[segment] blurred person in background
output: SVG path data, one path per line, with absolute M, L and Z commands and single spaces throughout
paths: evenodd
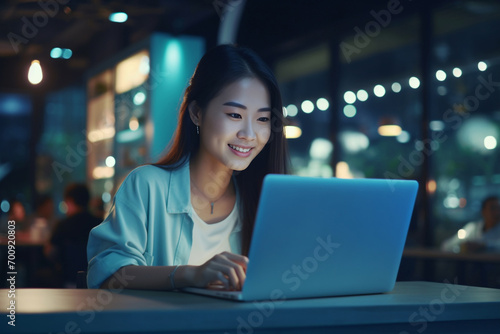
M 67 207 L 66 217 L 58 222 L 56 224 L 49 241 L 44 250 L 46 256 L 53 261 L 56 272 L 60 275 L 63 287 L 72 288 L 76 287 L 77 272 L 86 270 L 87 266 L 87 254 L 86 250 L 88 238 L 91 229 L 99 224 L 102 220 L 90 213 L 89 208 L 90 195 L 86 184 L 74 183 L 67 186 L 64 193 L 64 201 Z
M 483 200 L 481 208 L 481 213 L 482 219 L 478 221 L 470 222 L 461 229 L 453 236 L 443 242 L 441 249 L 445 251 L 461 252 L 482 251 L 488 250 L 500 252 L 500 201 L 498 196 L 490 196 Z
M 26 229 L 27 228 L 26 223 L 26 212 L 24 204 L 19 200 L 12 200 L 10 203 L 10 208 L 8 214 L 8 220 L 12 220 L 16 221 L 16 231 L 21 231 Z
M 53 228 L 55 223 L 54 206 L 54 200 L 50 194 L 44 194 L 38 196 L 36 203 L 35 216 L 36 218 L 40 218 L 45 220 L 50 228 Z
M 36 207 L 34 212 L 29 219 L 31 225 L 30 228 L 30 236 L 31 240 L 43 243 L 47 242 L 50 235 L 50 231 L 54 228 L 55 221 L 54 210 L 54 202 L 51 195 L 48 194 L 38 195 L 36 202 Z
M 9 205 L 7 213 L 7 217 L 2 217 L 2 220 L 0 222 L 0 234 L 6 234 L 8 230 L 8 221 L 15 221 L 15 225 L 16 235 L 20 240 L 25 238 L 26 231 L 28 228 L 27 223 L 26 210 L 24 204 L 20 200 L 16 199 L 12 199 L 8 201 Z

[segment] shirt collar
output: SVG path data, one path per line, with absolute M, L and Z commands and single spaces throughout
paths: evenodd
M 181 166 L 171 171 L 170 176 L 168 193 L 167 204 L 167 212 L 172 214 L 179 213 L 190 213 L 190 184 L 189 161 L 189 157 Z
M 192 214 L 191 200 L 190 195 L 190 179 L 189 158 L 187 158 L 185 162 L 179 167 L 171 171 L 170 176 L 168 193 L 167 204 L 167 212 L 171 214 L 185 213 Z M 239 208 L 242 204 L 239 197 L 239 191 L 235 177 L 233 174 L 233 179 L 237 196 L 238 206 Z M 241 230 L 242 226 L 242 218 L 238 219 L 233 232 L 237 232 Z

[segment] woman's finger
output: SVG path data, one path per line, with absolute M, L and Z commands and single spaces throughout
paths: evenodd
M 229 289 L 229 284 L 230 284 L 228 279 L 221 271 L 217 271 L 216 277 L 217 275 L 217 281 L 222 283 L 226 289 Z
M 239 267 L 240 273 L 244 270 L 235 263 L 228 260 L 223 261 L 225 262 L 214 262 L 210 269 L 218 271 L 218 278 L 222 280 L 221 277 L 225 277 L 227 284 L 227 288 L 233 288 L 239 290 L 242 285 L 243 281 L 237 273 L 237 268 L 234 266 Z
M 217 282 L 223 284 L 226 289 L 232 288 L 240 291 L 246 279 L 246 270 L 248 262 L 248 257 L 228 252 L 224 252 L 216 255 L 202 265 L 198 267 L 199 284 L 206 287 Z
M 241 290 L 242 287 L 246 278 L 246 267 L 247 261 L 244 260 L 247 257 L 235 256 L 237 254 L 227 253 L 223 253 L 216 255 L 216 263 L 217 263 L 232 269 L 226 269 L 225 274 L 229 277 L 230 281 L 236 289 Z M 242 265 L 234 260 L 241 261 Z
M 245 271 L 248 265 L 249 260 L 248 257 L 241 255 L 228 252 L 226 252 L 220 253 L 230 260 L 237 263 L 241 266 L 242 266 Z

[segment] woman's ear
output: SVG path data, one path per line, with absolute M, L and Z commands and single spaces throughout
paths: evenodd
M 201 117 L 201 108 L 197 105 L 196 101 L 193 101 L 189 103 L 188 108 L 189 114 L 192 121 L 196 126 L 199 126 L 200 125 Z

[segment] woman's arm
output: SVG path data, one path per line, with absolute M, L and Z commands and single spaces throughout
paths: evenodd
M 248 262 L 248 258 L 244 256 L 227 252 L 215 255 L 215 256 L 204 264 L 200 266 L 185 265 L 179 266 L 142 266 L 130 265 L 121 268 L 108 278 L 104 282 L 100 287 L 106 289 L 125 289 L 170 290 L 187 287 L 206 287 L 210 284 L 216 283 L 222 283 L 228 289 L 241 290 L 246 277 L 246 270 Z
M 108 289 L 134 289 L 157 290 L 170 290 L 183 287 L 192 286 L 192 279 L 194 268 L 193 266 L 179 266 L 175 272 L 173 279 L 175 287 L 172 286 L 170 276 L 173 272 L 176 266 L 142 266 L 130 265 L 121 268 L 102 283 L 101 288 Z

